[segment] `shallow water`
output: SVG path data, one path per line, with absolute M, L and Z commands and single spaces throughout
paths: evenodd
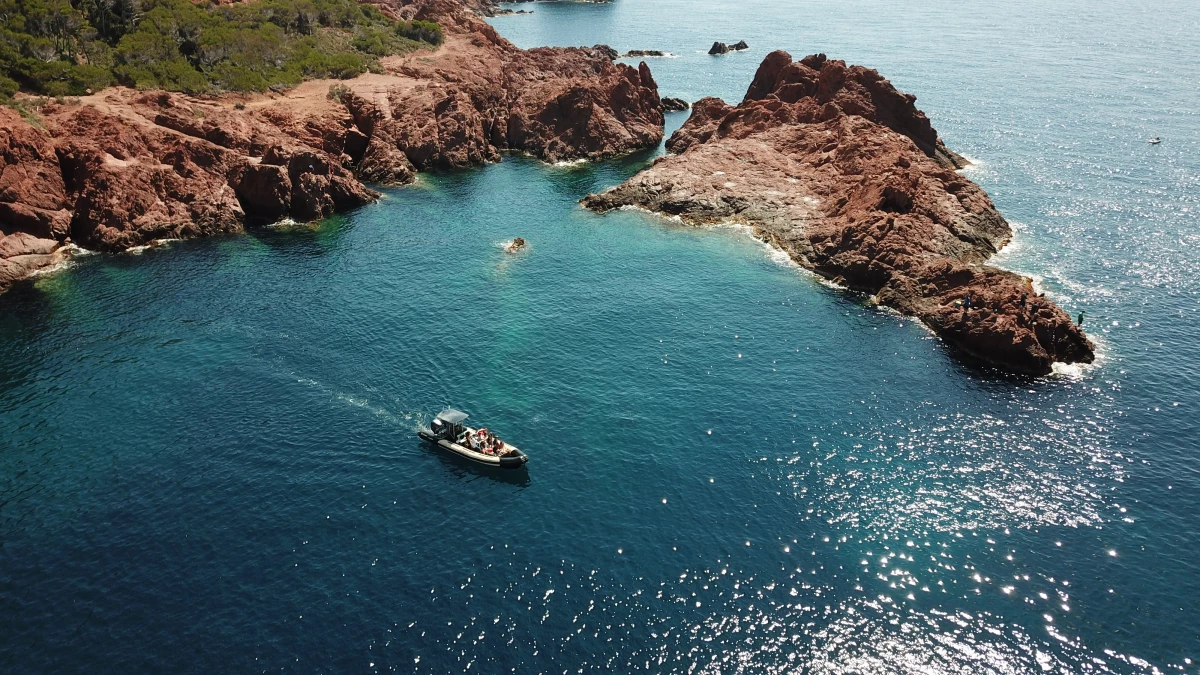
M 1197 7 L 1164 3 L 1158 15 L 1115 3 L 924 5 L 619 0 L 612 5 L 535 4 L 535 15 L 494 20 L 517 44 L 596 44 L 670 50 L 680 58 L 649 61 L 666 95 L 739 97 L 768 44 L 871 64 L 919 99 L 950 146 L 982 161 L 970 171 L 1020 229 L 1002 264 L 1033 276 L 1071 312 L 1084 308 L 1103 355 L 1099 366 L 1040 380 L 1008 378 L 960 361 L 918 325 L 818 282 L 736 228 L 694 229 L 629 210 L 597 217 L 575 200 L 631 176 L 653 153 L 560 169 L 519 158 L 389 191 L 384 201 L 314 227 L 267 230 L 119 256 L 89 256 L 0 298 L 0 671 L 91 671 L 734 672 L 1199 672 L 1200 460 L 1196 460 L 1198 235 Z M 413 431 L 446 404 L 461 407 L 532 455 L 526 472 L 492 473 L 434 454 Z M 714 59 L 703 54 L 712 40 L 747 39 L 752 52 Z M 518 256 L 500 250 L 515 235 L 531 242 Z

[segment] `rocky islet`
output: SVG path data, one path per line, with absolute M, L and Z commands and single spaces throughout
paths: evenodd
M 708 53 L 710 55 L 722 55 L 737 51 L 749 50 L 749 46 L 743 39 L 731 45 L 723 42 L 714 42 Z

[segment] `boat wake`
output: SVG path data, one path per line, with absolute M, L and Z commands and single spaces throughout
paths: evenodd
M 345 405 L 364 410 L 386 423 L 415 432 L 420 430 L 432 414 L 421 411 L 403 412 L 394 412 L 382 406 L 361 394 L 343 392 L 327 386 L 319 381 L 305 377 L 297 377 L 297 382 L 319 390 L 329 395 L 331 399 Z

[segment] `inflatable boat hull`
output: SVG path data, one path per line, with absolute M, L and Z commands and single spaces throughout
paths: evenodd
M 515 469 L 524 466 L 528 460 L 527 456 L 518 450 L 514 454 L 501 456 L 486 454 L 474 451 L 459 444 L 437 438 L 425 430 L 417 432 L 421 438 L 437 446 L 444 451 L 477 463 L 498 468 Z

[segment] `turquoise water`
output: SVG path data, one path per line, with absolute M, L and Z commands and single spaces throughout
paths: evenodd
M 913 93 L 952 146 L 981 161 L 972 173 L 1020 229 L 1002 264 L 1032 275 L 1071 312 L 1084 308 L 1103 355 L 1098 367 L 1039 380 L 1015 379 L 959 362 L 921 327 L 819 283 L 736 229 L 690 229 L 632 211 L 594 216 L 575 200 L 633 174 L 653 153 L 582 167 L 550 167 L 516 157 L 478 170 L 432 176 L 319 228 L 269 229 L 120 256 L 89 256 L 0 298 L 0 671 L 599 672 L 1091 673 L 1200 672 L 1200 462 L 1197 458 L 1197 275 L 1199 8 L 1163 2 L 1157 14 L 1112 3 L 957 5 L 738 3 L 620 0 L 612 5 L 535 4 L 535 15 L 495 19 L 516 42 L 669 49 L 680 57 L 650 61 L 665 94 L 739 96 L 768 44 L 867 62 Z M 452 403 L 531 454 L 527 471 L 497 474 L 437 455 L 415 438 L 415 428 Z M 714 39 L 747 39 L 753 51 L 717 60 L 700 54 Z M 513 257 L 499 245 L 517 235 L 532 245 Z

